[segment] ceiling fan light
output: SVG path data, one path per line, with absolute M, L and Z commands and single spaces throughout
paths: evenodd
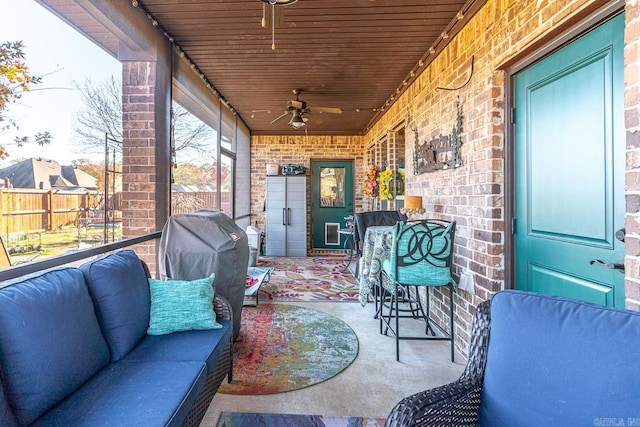
M 306 124 L 300 114 L 294 114 L 288 125 L 295 129 L 300 129 L 305 128 Z

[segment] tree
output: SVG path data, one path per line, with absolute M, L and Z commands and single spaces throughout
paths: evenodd
M 211 184 L 211 180 L 209 171 L 211 166 L 207 165 L 197 165 L 192 163 L 183 163 L 179 163 L 173 170 L 173 182 L 183 185 L 194 186 L 201 188 Z
M 30 90 L 31 86 L 42 83 L 42 78 L 31 74 L 25 60 L 24 47 L 22 41 L 6 42 L 0 44 L 0 132 L 8 130 L 10 128 L 17 128 L 16 122 L 7 113 L 9 105 L 14 103 L 21 98 L 24 93 Z M 35 134 L 35 142 L 39 145 L 50 144 L 52 137 L 48 132 L 39 132 Z M 19 147 L 31 141 L 29 136 L 22 136 L 14 138 L 14 144 Z M 4 146 L 0 146 L 0 160 L 9 156 L 8 152 Z
M 85 107 L 74 115 L 74 125 L 73 130 L 80 144 L 93 148 L 94 153 L 104 153 L 105 143 L 105 136 L 110 151 L 120 151 L 122 138 L 122 92 L 120 83 L 112 75 L 111 78 L 101 83 L 96 84 L 87 78 L 82 84 L 75 82 L 75 86 L 80 92 Z
M 96 152 L 104 152 L 106 133 L 110 149 L 121 150 L 123 109 L 122 108 L 122 89 L 121 82 L 111 75 L 111 78 L 97 84 L 89 80 L 85 80 L 82 84 L 76 83 L 76 87 L 82 95 L 84 107 L 74 115 L 74 132 L 80 144 L 94 148 Z M 181 106 L 174 102 L 172 106 L 172 122 L 175 152 L 188 152 L 193 159 L 203 158 L 203 154 L 209 154 L 213 145 L 213 132 L 210 127 L 198 120 L 194 116 Z
M 97 179 L 97 183 L 98 191 L 103 192 L 105 191 L 105 185 L 104 162 L 100 162 L 96 163 L 88 159 L 78 159 L 76 160 L 72 160 L 72 165 L 76 168 L 83 171 Z

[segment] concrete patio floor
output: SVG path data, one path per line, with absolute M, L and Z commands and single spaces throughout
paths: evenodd
M 419 391 L 448 383 L 457 379 L 464 369 L 464 361 L 458 355 L 454 364 L 450 360 L 450 343 L 445 341 L 400 341 L 400 362 L 395 361 L 394 337 L 379 334 L 379 321 L 373 318 L 375 310 L 372 303 L 364 307 L 357 303 L 331 302 L 303 302 L 293 304 L 322 311 L 343 320 L 356 332 L 359 342 L 359 353 L 353 363 L 343 371 L 329 380 L 300 390 L 268 395 L 232 395 L 217 393 L 206 414 L 201 426 L 215 426 L 221 411 L 234 412 L 254 412 L 376 417 L 386 417 L 395 404 L 403 397 Z M 419 334 L 424 332 L 424 321 L 410 319 L 401 324 L 401 330 L 410 330 Z

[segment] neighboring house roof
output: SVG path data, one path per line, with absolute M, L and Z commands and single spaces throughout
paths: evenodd
M 63 177 L 68 180 L 74 185 L 79 187 L 83 187 L 89 189 L 97 189 L 97 178 L 87 173 L 80 169 L 74 167 L 74 166 L 69 165 L 67 166 L 62 166 L 61 168 Z
M 89 190 L 97 189 L 97 179 L 81 170 L 77 169 L 72 166 L 62 166 L 55 161 L 39 158 L 31 158 L 0 169 L 0 180 L 8 179 L 10 187 L 15 188 L 43 189 L 46 190 L 52 189 L 67 190 L 90 189 Z

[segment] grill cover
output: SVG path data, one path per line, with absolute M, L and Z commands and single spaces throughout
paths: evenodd
M 233 310 L 233 331 L 235 340 L 239 333 L 249 255 L 248 239 L 246 234 L 230 217 L 219 211 L 203 211 L 172 215 L 164 226 L 158 249 L 158 266 L 161 279 L 193 280 L 205 277 L 215 273 L 214 287 L 217 293 L 228 300 Z

